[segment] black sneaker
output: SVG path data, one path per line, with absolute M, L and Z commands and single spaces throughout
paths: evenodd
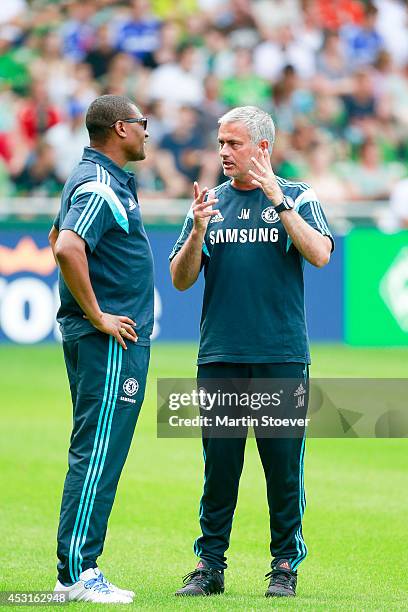
M 292 571 L 290 560 L 280 559 L 273 567 L 271 571 L 266 575 L 266 579 L 271 579 L 267 590 L 265 594 L 266 597 L 294 597 L 296 594 L 297 572 Z
M 178 596 L 206 596 L 224 593 L 224 576 L 223 571 L 213 569 L 209 567 L 205 561 L 200 560 L 196 568 L 183 578 L 184 586 L 174 594 Z

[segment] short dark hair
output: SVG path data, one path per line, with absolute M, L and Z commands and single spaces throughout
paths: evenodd
M 129 118 L 130 114 L 133 110 L 134 104 L 130 99 L 124 96 L 108 95 L 102 95 L 94 100 L 90 105 L 87 111 L 86 118 L 86 125 L 91 141 L 105 142 L 111 132 L 110 126 L 118 120 Z

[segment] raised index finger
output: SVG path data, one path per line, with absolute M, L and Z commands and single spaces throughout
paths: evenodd
M 196 199 L 196 202 L 199 204 L 203 203 L 205 197 L 208 191 L 208 187 L 206 187 L 201 191 L 203 192 L 199 192 L 199 194 Z
M 197 199 L 199 197 L 200 191 L 197 181 L 194 181 L 194 199 Z

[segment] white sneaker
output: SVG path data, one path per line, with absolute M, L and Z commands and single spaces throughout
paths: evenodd
M 97 568 L 91 568 L 81 573 L 79 581 L 70 586 L 64 586 L 57 580 L 54 592 L 67 593 L 68 601 L 87 601 L 97 603 L 105 604 L 124 603 L 122 604 L 132 603 L 132 596 L 125 595 L 123 591 L 119 592 L 110 587 L 103 575 Z

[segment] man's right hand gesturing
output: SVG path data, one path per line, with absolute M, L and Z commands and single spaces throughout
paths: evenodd
M 216 199 L 214 190 L 209 190 L 206 186 L 201 192 L 197 182 L 194 182 L 194 201 L 192 206 L 193 218 L 193 229 L 203 237 L 206 231 L 210 218 L 218 214 L 219 210 L 213 210 L 211 207 L 219 201 Z M 208 193 L 207 200 L 205 198 Z

